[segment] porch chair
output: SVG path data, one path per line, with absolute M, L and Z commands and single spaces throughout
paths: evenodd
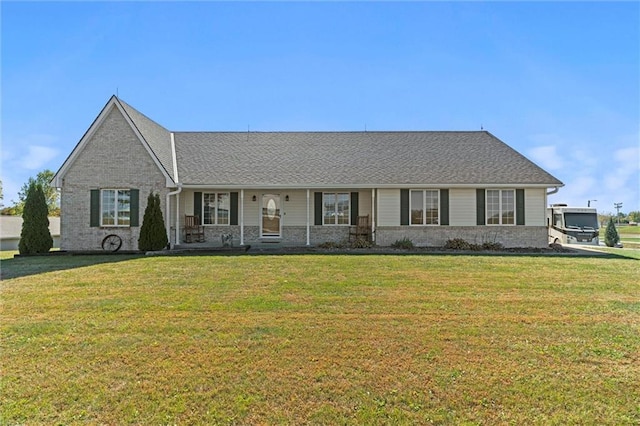
M 199 216 L 195 215 L 185 215 L 184 229 L 185 233 L 185 243 L 200 242 L 204 242 L 204 227 L 201 225 Z
M 369 214 L 364 216 L 358 216 L 357 219 L 356 225 L 350 228 L 349 237 L 349 241 L 351 242 L 353 236 L 353 240 L 356 241 L 361 238 L 365 238 L 367 242 L 371 240 L 371 227 L 369 221 Z

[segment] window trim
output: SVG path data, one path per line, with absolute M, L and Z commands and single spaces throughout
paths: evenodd
M 131 222 L 132 221 L 131 214 L 131 188 L 100 188 L 99 213 L 99 221 L 100 227 L 117 228 L 128 228 L 132 227 Z M 106 191 L 114 192 L 114 224 L 105 224 L 104 221 L 104 194 Z M 128 224 L 119 224 L 118 195 L 119 192 L 127 192 L 129 197 Z
M 440 189 L 409 189 L 409 226 L 441 226 L 441 198 Z M 412 223 L 412 192 L 418 192 L 422 193 L 422 207 L 423 215 L 421 224 L 416 224 Z M 426 223 L 427 219 L 427 214 L 426 203 L 427 201 L 426 192 L 435 192 L 437 195 L 436 205 L 438 214 L 437 219 L 437 223 Z
M 351 192 L 328 191 L 326 192 L 322 192 L 322 226 L 351 226 L 351 214 L 352 208 L 351 201 Z M 341 194 L 347 195 L 348 199 L 349 210 L 347 216 L 347 223 L 337 223 L 338 219 L 337 210 L 338 203 L 337 196 Z M 334 223 L 325 223 L 326 214 L 325 207 L 325 195 L 333 193 L 336 197 L 334 216 L 335 220 Z
M 199 212 L 201 220 L 201 224 L 204 226 L 230 226 L 231 222 L 231 192 L 219 192 L 202 192 L 201 199 L 201 211 Z M 215 218 L 215 223 L 205 223 L 205 216 L 204 214 L 206 206 L 204 201 L 205 195 L 213 195 L 215 200 L 216 200 L 215 204 L 213 217 Z M 229 207 L 227 215 L 227 223 L 218 223 L 219 220 L 218 211 L 219 213 L 218 198 L 219 195 L 227 195 L 228 199 Z
M 487 188 L 485 191 L 485 226 L 517 226 L 517 211 L 516 188 Z M 503 198 L 502 194 L 507 191 L 511 192 L 513 196 L 513 223 L 503 223 L 503 205 L 502 207 Z M 489 223 L 490 216 L 489 215 L 489 201 L 488 199 L 489 191 L 498 191 L 498 216 L 499 220 L 498 223 Z

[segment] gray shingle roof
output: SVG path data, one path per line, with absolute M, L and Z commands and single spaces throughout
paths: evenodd
M 397 132 L 174 132 L 179 182 L 185 185 L 234 186 L 257 187 L 261 186 L 336 187 L 352 186 L 357 187 L 381 185 L 389 186 L 416 185 L 533 185 L 560 186 L 561 182 L 487 131 L 445 131 Z M 168 174 L 175 180 L 171 145 L 171 132 L 121 100 L 117 99 Z
M 162 166 L 170 177 L 175 181 L 175 177 L 173 171 L 173 165 L 170 132 L 165 128 L 138 111 L 120 99 L 116 98 L 123 108 L 140 133 L 154 153 Z
M 397 185 L 563 185 L 560 181 L 523 156 L 487 131 L 426 131 L 422 132 L 175 132 L 175 140 L 179 177 L 182 184 L 261 186 L 266 185 L 330 186 Z

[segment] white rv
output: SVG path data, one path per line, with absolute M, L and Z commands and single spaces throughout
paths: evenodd
M 599 245 L 599 229 L 597 211 L 595 208 L 574 207 L 569 207 L 565 204 L 552 204 L 547 210 L 547 223 L 548 227 L 549 243 L 562 244 L 576 244 Z

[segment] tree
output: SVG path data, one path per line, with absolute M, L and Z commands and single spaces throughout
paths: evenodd
M 49 229 L 48 211 L 45 196 L 41 186 L 33 181 L 28 188 L 26 194 L 26 198 L 22 215 L 23 219 L 19 249 L 20 254 L 28 254 L 45 253 L 49 251 L 53 245 L 53 241 Z
M 54 216 L 59 216 L 60 212 L 60 209 L 58 204 L 59 194 L 56 188 L 51 186 L 51 181 L 54 177 L 55 173 L 47 169 L 38 173 L 35 179 L 31 176 L 28 180 L 21 188 L 18 194 L 19 201 L 15 203 L 14 210 L 17 215 L 21 215 L 23 211 L 28 189 L 32 183 L 40 185 L 44 194 L 49 215 Z
M 613 247 L 618 243 L 620 239 L 612 217 L 611 217 L 607 225 L 605 232 L 605 245 L 609 247 Z
M 629 221 L 638 223 L 639 221 L 640 223 L 640 211 L 630 211 L 628 217 Z
M 139 238 L 138 241 L 138 249 L 144 251 L 151 251 L 160 250 L 166 247 L 168 243 L 164 221 L 160 205 L 160 199 L 159 194 L 154 194 L 152 190 L 148 197 Z

